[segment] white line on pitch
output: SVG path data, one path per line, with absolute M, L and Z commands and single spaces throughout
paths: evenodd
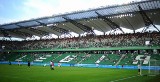
M 139 76 L 137 75 L 138 76 L 133 76 L 129 77 L 116 80 L 112 81 L 109 82 L 115 82 L 128 79 L 133 78 Z

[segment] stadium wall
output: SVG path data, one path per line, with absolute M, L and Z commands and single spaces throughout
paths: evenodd
M 62 66 L 67 67 L 81 67 L 96 68 L 111 68 L 122 69 L 122 66 L 120 65 L 115 66 L 113 65 L 104 65 L 90 64 L 74 64 L 62 63 L 61 66 L 64 67 Z M 44 66 L 44 64 L 47 64 L 45 65 L 49 67 L 50 63 L 43 63 L 31 62 L 31 66 Z M 138 67 L 133 65 L 125 65 L 124 64 L 123 69 L 138 69 Z M 9 62 L 7 61 L 1 61 L 0 64 L 9 64 Z M 141 65 L 142 69 L 147 69 L 145 70 L 149 69 L 149 66 L 142 66 Z M 26 65 L 26 67 L 28 63 L 26 62 L 21 62 L 21 63 L 22 66 Z M 18 65 L 18 62 L 11 62 L 12 64 L 17 65 Z M 157 66 L 153 66 L 150 68 L 151 70 L 155 68 Z M 53 64 L 56 66 L 58 66 L 58 63 Z M 157 70 L 160 70 L 160 68 L 159 66 Z

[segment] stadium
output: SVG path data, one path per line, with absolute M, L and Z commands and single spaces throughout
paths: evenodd
M 3 82 L 159 82 L 160 80 L 160 26 L 160 0 L 142 0 L 140 1 L 133 1 L 129 3 L 125 4 L 106 6 L 101 7 L 92 9 L 61 14 L 50 16 L 38 18 L 4 24 L 0 24 L 0 37 L 4 37 L 0 41 L 0 81 Z M 12 39 L 14 37 L 24 39 L 20 41 L 16 41 Z M 40 39 L 33 39 L 38 36 Z M 131 32 L 126 31 L 128 28 Z M 97 30 L 99 33 L 98 35 L 96 32 Z M 57 37 L 53 37 L 54 34 Z M 53 69 L 49 69 L 53 67 Z M 77 36 L 73 35 L 76 34 Z

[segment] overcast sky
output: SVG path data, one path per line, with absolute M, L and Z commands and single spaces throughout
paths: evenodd
M 118 4 L 122 4 L 132 2 L 133 0 L 4 0 L 0 0 L 0 24 L 2 24 L 12 22 L 24 20 L 28 20 L 28 19 L 40 17 L 49 16 L 56 14 L 68 12 L 79 10 L 86 10 L 90 8 L 96 8 L 102 6 Z M 133 1 L 141 1 L 139 0 L 135 0 Z

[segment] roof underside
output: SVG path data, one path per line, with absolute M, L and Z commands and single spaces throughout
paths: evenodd
M 18 37 L 23 38 L 30 37 L 33 35 L 35 35 L 41 37 L 45 35 L 52 34 L 59 36 L 67 32 L 74 32 L 78 34 L 81 34 L 85 32 L 84 28 L 81 28 L 82 26 L 93 29 L 93 28 L 102 32 L 106 32 L 112 30 L 114 30 L 114 28 L 109 25 L 105 20 L 99 17 L 97 13 L 111 21 L 115 24 L 121 27 L 127 28 L 133 30 L 135 30 L 145 26 L 145 24 L 141 15 L 139 12 L 140 11 L 138 7 L 138 5 L 140 5 L 147 15 L 155 25 L 160 25 L 160 1 L 158 0 L 152 0 L 150 1 L 146 1 L 133 3 L 120 5 L 107 7 L 90 10 L 85 11 L 77 12 L 66 14 L 48 17 L 41 18 L 24 21 L 13 23 L 0 25 L 0 29 L 3 30 L 9 34 L 14 37 Z M 0 36 L 3 36 L 3 33 L 1 32 Z

